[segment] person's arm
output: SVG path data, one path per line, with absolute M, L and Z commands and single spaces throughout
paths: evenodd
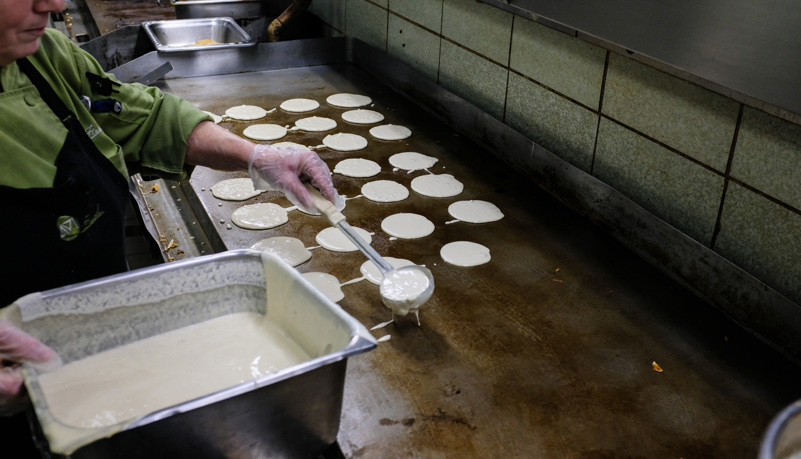
M 323 195 L 341 208 L 345 204 L 332 187 L 329 167 L 314 153 L 307 150 L 276 150 L 264 145 L 258 145 L 227 131 L 209 121 L 210 117 L 186 100 L 153 87 L 121 83 L 112 75 L 104 73 L 98 61 L 60 33 L 47 33 L 42 39 L 42 54 L 39 64 L 50 79 L 73 89 L 64 93 L 84 125 L 100 131 L 93 141 L 103 145 L 101 151 L 125 174 L 135 171 L 181 180 L 192 171 L 187 165 L 200 165 L 223 170 L 248 170 L 255 183 L 261 180 L 276 190 L 284 192 L 291 201 L 309 211 L 315 210 L 312 201 L 302 182 L 307 181 L 318 187 Z M 106 97 L 91 85 L 87 73 L 111 85 L 113 99 L 120 101 L 122 108 L 119 112 L 90 113 L 79 103 L 70 98 L 75 94 L 89 94 L 94 99 Z M 134 169 L 124 170 L 126 164 Z
M 53 359 L 56 355 L 54 351 L 33 337 L 20 330 L 6 320 L 0 320 L 0 416 L 14 414 L 22 410 L 27 402 L 27 397 L 23 389 L 23 380 L 20 370 L 20 365 L 23 361 L 44 362 Z
M 322 194 L 339 208 L 344 207 L 344 202 L 333 187 L 330 170 L 317 154 L 308 150 L 278 150 L 263 144 L 255 144 L 224 129 L 209 121 L 205 121 L 198 124 L 191 133 L 188 139 L 185 159 L 186 163 L 225 171 L 248 170 L 255 185 L 264 182 L 275 190 L 283 192 L 291 202 L 310 212 L 315 212 L 316 208 L 310 195 L 302 182 L 309 182 L 320 190 Z
M 187 141 L 187 146 L 185 162 L 189 164 L 208 167 L 213 169 L 227 171 L 247 170 L 249 159 L 255 144 L 209 121 L 199 123 L 192 131 Z

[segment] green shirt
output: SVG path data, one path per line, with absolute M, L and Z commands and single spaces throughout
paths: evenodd
M 188 136 L 198 123 L 211 118 L 183 99 L 140 84 L 123 84 L 114 87 L 118 92 L 105 96 L 94 91 L 86 75 L 87 72 L 118 81 L 111 75 L 105 73 L 95 59 L 55 29 L 48 29 L 37 52 L 28 58 L 50 84 L 55 92 L 76 116 L 98 149 L 126 177 L 134 171 L 152 172 L 164 177 L 175 178 L 186 177 L 192 169 L 184 165 Z M 56 173 L 55 161 L 66 137 L 66 128 L 49 108 L 25 74 L 14 63 L 0 68 L 0 145 L 0 184 L 19 188 L 52 187 Z M 97 113 L 88 111 L 79 100 L 84 94 L 94 100 L 111 98 L 122 103 L 121 113 Z

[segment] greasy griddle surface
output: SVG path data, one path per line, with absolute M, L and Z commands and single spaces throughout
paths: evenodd
M 183 94 L 204 93 L 204 98 L 192 100 L 202 109 L 221 114 L 229 107 L 242 104 L 257 105 L 269 110 L 277 107 L 286 99 L 300 97 L 315 99 L 322 104 L 316 111 L 304 113 L 291 113 L 278 109 L 257 121 L 226 120 L 220 125 L 239 135 L 248 125 L 265 123 L 293 126 L 296 120 L 311 116 L 328 117 L 337 121 L 338 127 L 332 131 L 313 133 L 297 130 L 273 142 L 290 141 L 309 146 L 320 146 L 325 135 L 342 132 L 361 135 L 369 141 L 366 149 L 352 152 L 340 152 L 323 147 L 315 149 L 332 171 L 339 161 L 349 158 L 365 158 L 377 162 L 383 169 L 379 175 L 368 178 L 351 178 L 334 173 L 333 181 L 340 193 L 348 197 L 360 196 L 360 187 L 369 181 L 385 179 L 398 182 L 410 189 L 410 198 L 398 203 L 377 203 L 362 197 L 348 200 L 344 213 L 349 223 L 373 233 L 372 245 L 381 255 L 408 259 L 432 267 L 443 264 L 438 251 L 445 243 L 458 240 L 470 240 L 490 246 L 495 224 L 475 225 L 464 223 L 444 224 L 454 219 L 447 212 L 448 205 L 458 200 L 481 199 L 496 203 L 501 197 L 463 161 L 468 157 L 480 154 L 473 146 L 420 110 L 413 108 L 396 94 L 380 86 L 359 81 L 359 73 L 347 66 L 225 76 L 170 82 L 170 90 Z M 317 246 L 315 235 L 330 224 L 323 218 L 290 211 L 288 224 L 269 230 L 256 231 L 237 228 L 231 221 L 231 213 L 240 206 L 260 202 L 274 202 L 288 209 L 293 205 L 278 192 L 270 192 L 243 202 L 230 202 L 214 198 L 209 189 L 222 178 L 245 177 L 245 173 L 226 173 L 200 168 L 194 172 L 191 183 L 227 249 L 245 248 L 264 238 L 275 236 L 291 236 L 300 239 L 308 247 Z M 435 174 L 447 173 L 453 175 L 465 184 L 465 191 L 455 198 L 430 198 L 411 191 L 411 180 L 428 172 L 394 171 L 388 160 L 391 155 L 405 151 L 414 151 L 439 158 L 439 162 L 429 170 Z M 334 275 L 343 282 L 360 276 L 359 267 L 365 260 L 361 252 L 334 253 L 314 248 L 312 261 L 298 267 L 301 272 L 324 271 Z M 347 109 L 333 107 L 325 102 L 326 97 L 337 92 L 350 92 L 369 95 L 374 101 L 368 108 L 384 114 L 385 120 L 378 124 L 358 125 L 347 123 L 340 117 Z M 414 240 L 393 239 L 381 230 L 381 220 L 399 211 L 425 215 L 437 227 L 433 235 Z M 414 131 L 411 137 L 400 141 L 381 141 L 369 135 L 369 129 L 382 124 L 405 125 Z M 365 285 L 368 295 L 377 300 L 377 290 Z M 344 286 L 347 298 L 360 286 Z M 225 93 L 216 98 L 211 88 L 220 88 Z M 180 85 L 188 82 L 201 84 L 202 88 Z M 292 74 L 286 78 L 276 77 L 275 73 Z
M 350 360 L 339 440 L 346 457 L 625 457 L 753 456 L 763 426 L 782 405 L 759 391 L 776 391 L 776 387 L 749 383 L 748 369 L 719 358 L 724 336 L 748 341 L 702 303 L 650 269 L 631 254 L 538 191 L 490 155 L 353 66 L 341 65 L 175 80 L 165 88 L 218 115 L 233 105 L 251 104 L 270 109 L 293 97 L 313 98 L 321 103 L 319 110 L 301 115 L 277 111 L 256 122 L 224 121 L 223 126 L 238 134 L 251 123 L 291 124 L 305 116 L 331 117 L 340 124 L 334 132 L 358 133 L 369 140 L 366 150 L 344 153 L 321 148 L 318 152 L 332 169 L 343 158 L 364 157 L 382 165 L 381 175 L 367 179 L 332 177 L 340 193 L 354 198 L 364 183 L 384 178 L 410 186 L 411 179 L 427 172 L 393 171 L 387 159 L 397 152 L 416 151 L 440 159 L 430 172 L 452 174 L 466 186 L 458 197 L 438 199 L 415 194 L 401 203 L 375 203 L 362 198 L 349 200 L 344 212 L 350 224 L 374 233 L 372 246 L 382 255 L 408 259 L 431 268 L 436 284 L 434 295 L 421 312 L 422 327 L 411 317 L 397 318 L 395 324 L 373 332 L 375 336 L 393 336 L 371 353 Z M 246 203 L 273 202 L 289 207 L 288 200 L 271 192 L 241 203 L 223 202 L 212 197 L 209 187 L 223 178 L 245 175 L 197 169 L 191 183 L 228 249 L 248 247 L 262 238 L 281 235 L 299 238 L 308 247 L 316 246 L 315 234 L 329 226 L 323 218 L 290 211 L 289 223 L 271 230 L 226 229 L 232 210 Z M 385 122 L 407 126 L 414 134 L 405 141 L 386 142 L 371 138 L 367 126 L 350 125 L 341 119 L 342 109 L 329 106 L 324 98 L 340 91 L 372 96 L 372 109 L 385 114 Z M 342 287 L 346 297 L 338 303 L 368 327 L 390 319 L 390 312 L 381 303 L 377 287 L 364 281 Z M 327 272 L 343 282 L 360 277 L 361 253 L 333 253 L 317 247 L 310 261 L 296 268 L 302 272 Z M 380 229 L 382 219 L 399 211 L 423 214 L 437 226 L 433 234 L 416 240 L 393 240 Z M 506 217 L 489 224 L 447 223 L 449 203 L 473 198 L 493 202 Z M 442 245 L 459 239 L 489 246 L 493 260 L 471 269 L 448 265 L 438 256 Z M 327 133 L 293 131 L 281 140 L 316 146 Z M 657 374 L 650 365 L 656 360 L 666 371 Z

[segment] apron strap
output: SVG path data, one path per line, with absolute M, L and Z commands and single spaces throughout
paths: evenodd
M 68 130 L 71 127 L 67 124 L 70 118 L 77 119 L 74 114 L 57 95 L 50 85 L 41 74 L 27 58 L 21 58 L 16 61 L 19 67 L 31 81 L 39 92 L 41 97 L 50 108 L 62 122 Z
M 26 74 L 38 91 L 42 99 L 56 116 L 60 119 L 65 128 L 74 136 L 77 143 L 88 156 L 94 159 L 101 169 L 105 170 L 116 184 L 116 187 L 127 192 L 128 188 L 128 182 L 111 163 L 97 148 L 78 119 L 77 115 L 71 111 L 43 76 L 28 58 L 21 58 L 16 61 L 22 72 Z M 59 168 L 61 160 L 68 160 L 60 155 L 56 164 Z

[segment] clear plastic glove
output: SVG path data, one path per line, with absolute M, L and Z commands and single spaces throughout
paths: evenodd
M 54 351 L 36 339 L 17 328 L 6 320 L 0 320 L 0 416 L 12 415 L 23 410 L 28 402 L 27 396 L 24 390 L 22 375 L 20 371 L 20 366 L 23 361 L 44 362 L 54 359 L 56 355 Z
M 319 214 L 308 191 L 305 187 L 304 182 L 309 182 L 340 210 L 345 206 L 344 200 L 333 187 L 330 170 L 326 164 L 316 153 L 306 150 L 284 149 L 276 149 L 264 144 L 259 144 L 252 150 L 249 162 L 249 173 L 254 185 L 257 190 L 267 190 L 271 189 L 283 192 L 290 201 L 305 212 L 313 214 Z

